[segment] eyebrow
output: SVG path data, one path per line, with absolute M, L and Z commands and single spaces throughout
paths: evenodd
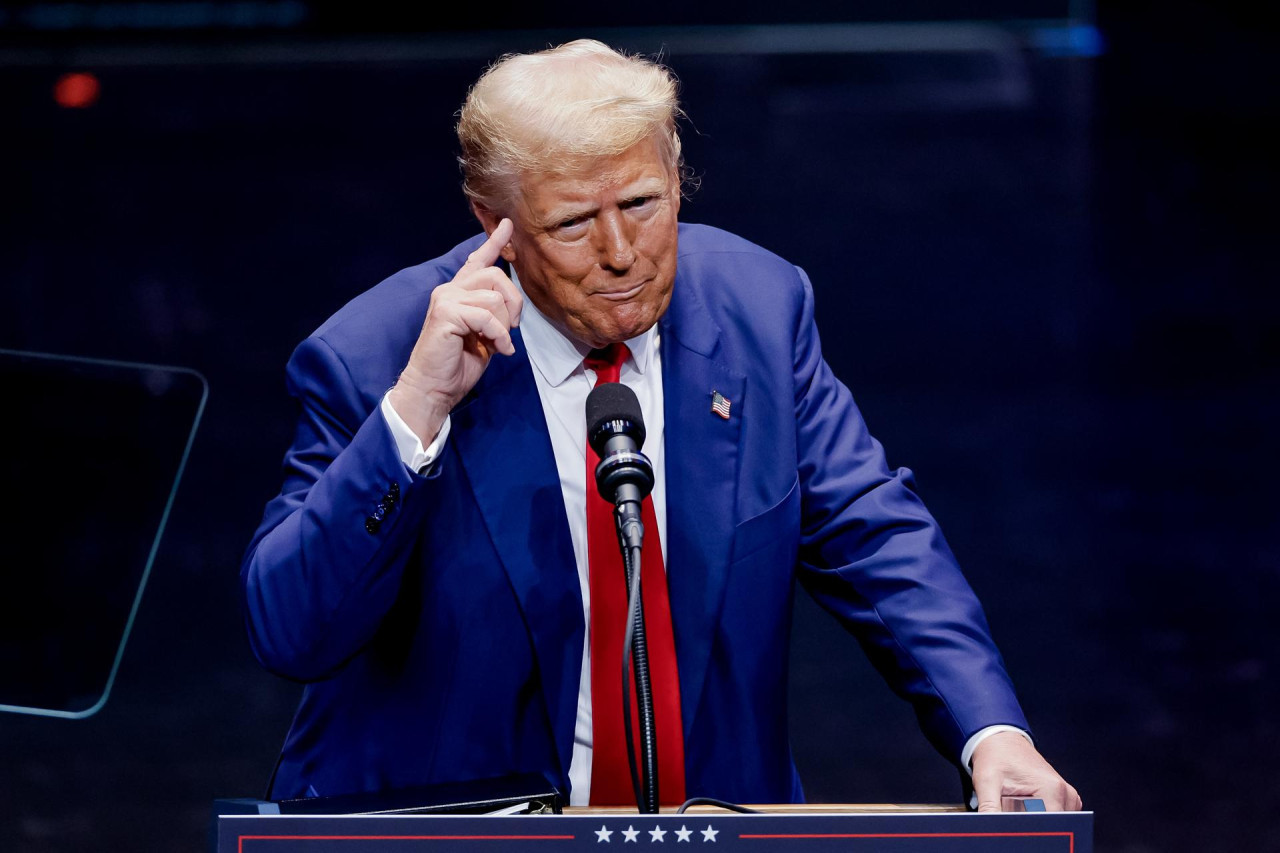
M 552 227 L 562 222 L 593 214 L 598 211 L 599 206 L 594 203 L 577 204 L 569 202 L 554 207 L 538 218 L 540 227 Z M 619 194 L 618 200 L 619 204 L 625 204 L 640 198 L 660 195 L 666 188 L 666 183 L 659 177 L 646 177 L 638 180 Z
M 631 201 L 643 197 L 658 196 L 668 187 L 664 179 L 656 178 L 645 178 L 638 181 L 631 187 L 629 192 L 623 193 L 620 201 L 624 202 Z

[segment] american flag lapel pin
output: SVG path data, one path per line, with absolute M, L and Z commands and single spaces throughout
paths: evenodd
M 711 412 L 726 420 L 730 418 L 731 401 L 716 390 L 712 390 Z

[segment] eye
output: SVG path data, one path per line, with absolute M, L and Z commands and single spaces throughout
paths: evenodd
M 641 209 L 655 201 L 657 196 L 647 195 L 624 201 L 620 206 L 623 209 Z

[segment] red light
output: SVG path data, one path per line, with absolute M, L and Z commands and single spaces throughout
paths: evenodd
M 96 76 L 90 73 L 77 72 L 61 75 L 54 87 L 54 99 L 59 106 L 66 108 L 88 108 L 98 101 L 100 93 L 100 84 Z

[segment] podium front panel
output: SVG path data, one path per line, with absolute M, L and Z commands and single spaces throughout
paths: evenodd
M 728 848 L 745 853 L 830 853 L 837 850 L 858 853 L 1092 853 L 1092 812 L 978 814 L 974 813 L 778 814 L 551 815 L 490 817 L 450 816 L 337 816 L 237 815 L 216 817 L 216 853 L 455 853 L 482 853 L 588 851 L 716 851 Z

